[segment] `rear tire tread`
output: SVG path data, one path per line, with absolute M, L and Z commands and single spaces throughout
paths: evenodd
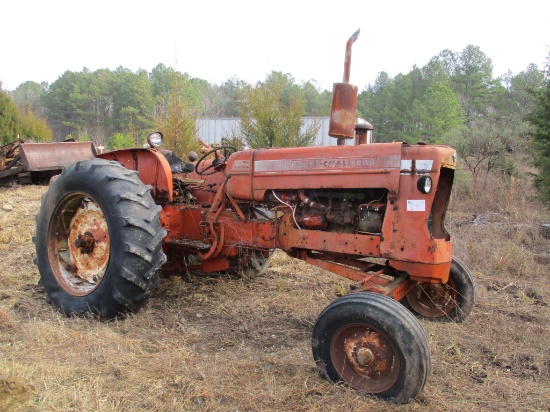
M 52 182 L 48 191 L 42 197 L 40 210 L 36 217 L 36 241 L 37 261 L 42 281 L 49 299 L 66 314 L 82 315 L 90 312 L 106 319 L 112 318 L 129 311 L 135 311 L 146 302 L 159 282 L 158 271 L 166 259 L 162 249 L 162 241 L 167 232 L 161 227 L 159 213 L 163 208 L 154 203 L 151 193 L 151 186 L 143 184 L 139 179 L 137 172 L 125 168 L 118 162 L 101 159 L 93 159 L 88 161 L 81 161 L 64 167 L 58 178 Z M 90 198 L 97 203 L 103 212 L 109 229 L 110 239 L 110 258 L 102 280 L 92 292 L 82 296 L 74 295 L 57 282 L 51 268 L 48 248 L 50 224 L 58 207 L 66 197 L 81 194 Z

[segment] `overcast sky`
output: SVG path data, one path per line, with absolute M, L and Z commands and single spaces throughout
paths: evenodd
M 375 80 L 381 70 L 393 76 L 410 71 L 413 65 L 422 66 L 445 48 L 460 53 L 469 43 L 478 46 L 493 62 L 495 78 L 510 69 L 515 75 L 525 69 L 530 62 L 542 69 L 550 50 L 550 0 L 496 1 L 481 0 L 431 1 L 414 0 L 308 1 L 245 1 L 241 0 L 211 1 L 156 0 L 147 2 L 119 0 L 68 1 L 54 0 L 6 0 L 0 7 L 0 26 L 2 30 L 0 53 L 0 78 L 4 89 L 12 90 L 27 80 L 52 83 L 67 70 L 80 71 L 85 67 L 92 71 L 102 68 L 116 69 L 119 65 L 134 71 L 141 68 L 150 72 L 159 62 L 218 85 L 233 76 L 252 83 L 262 80 L 273 70 L 289 73 L 299 82 L 315 79 L 323 89 L 332 89 L 332 83 L 342 81 L 345 45 L 348 38 L 359 28 L 362 34 L 353 46 L 351 82 L 361 89 Z

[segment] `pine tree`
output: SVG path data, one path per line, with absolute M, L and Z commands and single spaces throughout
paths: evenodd
M 536 184 L 539 190 L 540 197 L 546 202 L 550 204 L 550 55 L 549 53 L 545 74 L 545 79 L 544 86 L 540 89 L 534 92 L 537 100 L 536 105 L 527 118 L 533 127 L 535 164 L 539 169 L 539 173 L 536 178 Z

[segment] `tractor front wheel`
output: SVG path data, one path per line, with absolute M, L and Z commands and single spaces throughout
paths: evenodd
M 430 320 L 441 321 L 462 322 L 466 320 L 474 306 L 476 295 L 476 284 L 474 278 L 465 264 L 457 258 L 453 258 L 448 282 L 446 284 L 418 283 L 413 290 L 406 295 L 400 302 L 412 312 L 420 318 Z
M 138 172 L 125 169 L 120 163 L 98 159 L 67 165 L 43 197 L 40 211 L 36 217 L 36 242 L 37 263 L 42 283 L 51 302 L 67 315 L 80 315 L 91 313 L 107 319 L 139 308 L 146 302 L 159 281 L 157 271 L 166 259 L 162 249 L 162 240 L 166 233 L 161 226 L 159 216 L 160 206 L 156 205 L 151 195 L 151 187 L 143 184 L 138 177 Z
M 313 329 L 312 344 L 313 356 L 321 375 L 333 382 L 342 381 L 354 389 L 377 396 L 396 403 L 405 403 L 414 398 L 423 388 L 431 367 L 427 335 L 417 319 L 407 310 L 397 302 L 385 296 L 368 292 L 366 293 L 353 293 L 337 299 L 324 309 L 319 316 Z

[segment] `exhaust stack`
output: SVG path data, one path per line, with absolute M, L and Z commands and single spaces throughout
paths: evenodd
M 344 145 L 346 139 L 353 139 L 356 121 L 356 117 L 358 90 L 357 86 L 349 84 L 351 61 L 351 52 L 352 46 L 359 36 L 360 30 L 359 28 L 348 40 L 346 44 L 346 50 L 344 68 L 343 83 L 334 83 L 333 88 L 333 95 L 331 107 L 329 129 L 329 136 L 334 137 L 338 139 L 338 145 Z

